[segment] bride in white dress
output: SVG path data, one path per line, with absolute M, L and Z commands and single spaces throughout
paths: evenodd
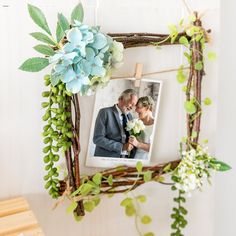
M 140 120 L 142 120 L 145 126 L 145 128 L 137 138 L 133 136 L 130 136 L 129 140 L 129 144 L 130 143 L 137 148 L 136 153 L 134 159 L 140 159 L 147 160 L 149 152 L 152 135 L 154 120 L 152 113 L 152 111 L 154 104 L 154 100 L 149 96 L 139 97 L 135 110 L 138 115 Z

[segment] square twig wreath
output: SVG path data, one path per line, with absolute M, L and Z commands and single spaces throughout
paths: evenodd
M 44 43 L 34 46 L 35 50 L 44 55 L 44 57 L 36 57 L 28 59 L 21 65 L 20 69 L 25 71 L 36 72 L 41 70 L 49 65 L 53 64 L 50 74 L 44 76 L 45 84 L 49 89 L 41 94 L 46 100 L 41 104 L 45 111 L 43 119 L 46 123 L 43 134 L 45 146 L 43 150 L 45 154 L 44 160 L 47 173 L 43 178 L 46 182 L 45 187 L 53 198 L 68 197 L 71 201 L 68 211 L 74 212 L 76 218 L 84 216 L 85 210 L 90 212 L 99 202 L 99 195 L 106 194 L 126 193 L 149 181 L 156 181 L 166 185 L 171 185 L 172 190 L 178 190 L 178 197 L 173 199 L 177 204 L 171 216 L 174 220 L 172 227 L 174 231 L 171 235 L 181 235 L 181 228 L 185 227 L 187 223 L 184 217 L 187 213 L 183 205 L 185 201 L 184 194 L 202 186 L 204 177 L 210 178 L 210 169 L 222 171 L 231 169 L 228 165 L 216 159 L 208 154 L 204 147 L 199 144 L 199 138 L 202 110 L 201 85 L 202 79 L 205 74 L 203 53 L 210 31 L 203 28 L 197 12 L 193 13 L 187 26 L 181 21 L 179 25 L 181 32 L 173 24 L 170 28 L 170 34 L 137 33 L 111 33 L 107 35 L 102 33 L 99 27 L 93 27 L 83 24 L 83 6 L 79 3 L 72 12 L 70 21 L 62 14 L 58 14 L 58 21 L 56 31 L 56 38 L 53 37 L 43 13 L 40 9 L 31 5 L 27 5 L 32 20 L 45 32 L 30 34 L 36 39 Z M 95 92 L 98 88 L 106 86 L 109 82 L 113 70 L 121 63 L 123 56 L 123 48 L 151 46 L 157 47 L 170 45 L 174 44 L 184 45 L 187 49 L 184 54 L 188 61 L 188 67 L 181 65 L 177 72 L 177 78 L 180 83 L 187 83 L 183 88 L 186 96 L 184 107 L 186 111 L 187 131 L 186 138 L 180 141 L 180 157 L 174 161 L 156 165 L 143 167 L 141 162 L 137 162 L 135 167 L 123 166 L 107 169 L 89 176 L 81 177 L 79 156 L 80 150 L 80 138 L 84 135 L 80 133 L 80 106 L 77 94 L 86 95 Z M 55 163 L 61 158 L 57 153 L 61 149 L 65 155 L 67 174 L 66 178 L 59 180 L 59 171 Z M 126 214 L 130 216 L 136 214 L 132 200 L 128 198 L 120 204 L 126 208 Z M 162 176 L 167 173 L 171 173 L 173 183 L 165 183 Z M 150 217 L 144 217 L 141 222 L 150 223 Z M 204 105 L 209 105 L 212 101 L 208 98 L 204 100 Z M 214 59 L 214 53 L 210 53 L 207 58 Z M 121 140 L 121 145 L 126 144 Z M 145 200 L 141 197 L 140 201 Z

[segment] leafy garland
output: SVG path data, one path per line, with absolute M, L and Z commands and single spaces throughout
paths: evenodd
M 174 221 L 171 226 L 173 230 L 172 236 L 183 236 L 182 229 L 188 224 L 185 218 L 187 211 L 183 205 L 186 201 L 185 196 L 194 190 L 202 187 L 204 178 L 211 179 L 210 170 L 224 171 L 229 170 L 230 166 L 212 157 L 203 146 L 198 143 L 202 110 L 201 103 L 201 84 L 204 73 L 204 59 L 203 50 L 209 37 L 209 30 L 205 31 L 196 12 L 189 17 L 190 24 L 185 25 L 182 19 L 178 26 L 170 25 L 170 35 L 140 33 L 118 34 L 106 35 L 100 32 L 100 27 L 90 27 L 82 23 L 84 14 L 82 5 L 78 4 L 71 13 L 71 24 L 63 14 L 58 14 L 58 20 L 56 32 L 56 39 L 53 38 L 45 17 L 41 10 L 34 6 L 28 5 L 29 14 L 35 23 L 48 34 L 37 32 L 30 34 L 36 39 L 44 43 L 33 48 L 46 56 L 27 59 L 19 68 L 25 71 L 36 72 L 41 70 L 50 64 L 54 64 L 50 75 L 44 76 L 45 84 L 49 89 L 41 94 L 47 100 L 41 104 L 45 111 L 43 118 L 46 123 L 43 133 L 45 146 L 43 150 L 45 154 L 44 158 L 46 174 L 43 178 L 46 182 L 45 187 L 53 198 L 67 197 L 71 200 L 71 204 L 67 209 L 68 214 L 73 212 L 76 220 L 82 220 L 85 211 L 90 212 L 99 204 L 101 193 L 110 196 L 116 193 L 133 194 L 125 199 L 120 203 L 125 209 L 126 216 L 135 216 L 135 222 L 139 235 L 152 236 L 155 234 L 151 232 L 143 234 L 139 228 L 138 223 L 149 224 L 152 220 L 150 216 L 141 214 L 139 203 L 144 203 L 147 198 L 143 195 L 135 196 L 132 190 L 149 181 L 154 181 L 165 184 L 164 174 L 170 173 L 172 177 L 171 189 L 178 192 L 178 196 L 173 199 L 176 204 L 171 215 Z M 186 100 L 184 105 L 187 115 L 187 137 L 183 138 L 180 144 L 180 159 L 155 166 L 143 167 L 141 162 L 137 162 L 136 167 L 123 166 L 106 170 L 90 176 L 81 177 L 79 171 L 79 154 L 80 150 L 79 133 L 80 113 L 78 97 L 74 94 L 87 95 L 94 93 L 98 88 L 106 86 L 113 70 L 122 64 L 123 48 L 153 45 L 157 47 L 172 44 L 180 44 L 186 47 L 184 54 L 187 60 L 188 73 L 185 72 L 186 65 L 181 65 L 177 74 L 177 81 L 185 86 L 181 87 L 186 96 Z M 68 174 L 64 181 L 59 181 L 59 170 L 55 163 L 59 160 L 60 156 L 57 154 L 60 149 L 65 153 Z M 212 60 L 217 56 L 212 52 L 208 52 L 208 59 Z M 211 105 L 211 99 L 205 97 L 204 104 Z M 72 113 L 76 115 L 72 120 Z

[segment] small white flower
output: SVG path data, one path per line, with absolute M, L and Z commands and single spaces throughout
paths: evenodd
M 123 58 L 123 52 L 124 48 L 122 43 L 115 41 L 113 41 L 113 44 L 111 48 L 112 54 L 111 62 L 113 67 L 115 68 L 119 68 L 123 63 L 122 64 Z
M 196 189 L 196 188 L 201 189 L 203 182 L 204 179 L 209 177 L 206 171 L 211 167 L 209 167 L 209 163 L 213 157 L 209 156 L 210 155 L 206 152 L 207 148 L 203 148 L 200 146 L 198 146 L 197 149 L 193 149 L 186 151 L 182 151 L 182 159 L 180 165 L 179 165 L 174 173 L 174 176 L 178 177 L 179 181 L 178 183 L 175 183 L 176 188 L 180 190 L 183 190 L 186 194 L 190 195 L 190 191 L 191 192 Z

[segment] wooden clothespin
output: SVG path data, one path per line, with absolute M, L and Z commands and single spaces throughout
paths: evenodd
M 141 80 L 142 74 L 143 64 L 139 63 L 136 63 L 135 69 L 135 73 L 134 77 L 135 79 L 134 83 L 134 87 L 140 87 Z

